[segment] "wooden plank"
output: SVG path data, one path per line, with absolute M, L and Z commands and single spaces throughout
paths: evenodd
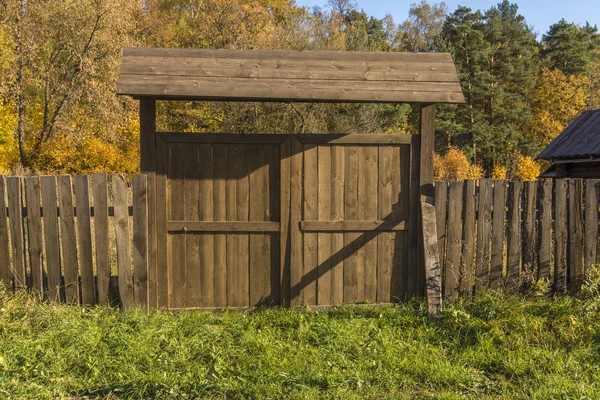
M 378 152 L 376 147 L 362 147 L 359 165 L 359 204 L 364 202 L 364 207 L 359 207 L 359 218 L 374 219 L 378 218 L 378 197 L 377 193 L 378 179 Z M 364 300 L 374 304 L 377 300 L 377 270 L 378 262 L 377 257 L 378 235 L 376 232 L 364 232 L 364 251 L 363 255 L 364 259 L 363 265 L 364 273 Z M 361 177 L 365 179 L 361 183 Z M 360 197 L 364 194 L 364 198 Z
M 249 271 L 250 293 L 250 307 L 259 307 L 265 305 L 270 295 L 270 276 L 269 259 L 265 253 L 265 236 L 262 234 L 252 234 L 249 238 L 250 247 L 249 252 L 250 267 Z M 248 162 L 249 170 L 249 215 L 250 221 L 264 221 L 265 217 L 265 209 L 269 206 L 265 201 L 265 193 L 268 193 L 268 168 L 265 167 L 265 150 L 258 145 L 248 146 L 249 152 Z
M 494 180 L 492 227 L 492 243 L 491 262 L 490 283 L 491 289 L 498 289 L 503 286 L 502 277 L 504 269 L 504 242 L 506 234 L 506 227 L 505 223 L 506 213 L 506 182 L 503 180 Z
M 156 287 L 157 298 L 155 303 L 150 304 L 150 308 L 156 306 L 166 309 L 169 305 L 169 290 L 170 286 L 169 263 L 169 254 L 167 224 L 167 207 L 169 203 L 169 194 L 167 188 L 167 181 L 169 150 L 166 142 L 157 138 L 156 143 L 157 164 L 156 183 L 156 244 L 157 248 L 156 255 L 156 280 L 155 285 L 152 281 L 152 268 L 150 268 L 149 275 L 149 301 L 152 301 L 153 287 Z M 149 256 L 151 255 L 149 246 Z
M 383 223 L 392 219 L 393 205 L 394 201 L 392 193 L 392 182 L 393 152 L 391 146 L 380 146 L 378 149 L 378 187 L 377 202 L 378 212 L 377 219 Z M 389 303 L 392 301 L 391 292 L 391 282 L 393 259 L 393 245 L 394 235 L 388 232 L 379 234 L 377 245 L 377 303 Z
M 78 256 L 80 269 L 81 283 L 82 303 L 91 305 L 96 304 L 96 294 L 94 282 L 94 272 L 92 248 L 91 220 L 89 196 L 89 179 L 87 175 L 78 175 L 74 177 L 75 192 L 75 196 L 77 211 L 77 233 L 79 253 Z
M 318 144 L 341 145 L 375 145 L 410 144 L 412 140 L 412 135 L 404 134 L 299 134 L 294 136 L 303 144 Z
M 418 158 L 418 145 L 420 136 L 415 135 L 415 141 L 412 145 L 393 148 L 392 169 L 392 192 L 393 196 L 392 215 L 392 221 L 408 221 L 409 232 L 395 232 L 394 236 L 391 287 L 392 301 L 405 300 L 407 296 L 408 269 L 413 266 L 410 262 L 416 254 L 411 253 L 410 241 L 412 240 L 410 236 L 411 232 L 415 232 L 415 226 L 411 225 L 417 222 L 416 214 L 410 212 L 410 205 L 418 203 L 418 169 L 412 168 L 415 154 Z
M 539 247 L 538 258 L 538 279 L 550 279 L 550 273 L 552 261 L 552 194 L 553 182 L 550 180 L 545 180 L 540 182 L 539 187 L 538 201 L 539 207 L 539 212 L 538 217 L 539 221 L 538 238 Z
M 331 196 L 331 221 L 343 221 L 344 217 L 345 197 L 344 189 L 345 179 L 345 151 L 343 147 L 339 146 L 333 146 L 331 150 L 331 179 L 332 183 Z M 344 243 L 344 234 L 339 232 L 335 232 L 331 234 L 331 250 L 333 259 L 330 265 L 332 269 L 331 280 L 331 305 L 337 306 L 343 303 L 344 299 L 344 260 L 345 256 Z
M 176 156 L 182 158 L 184 163 L 183 169 L 183 204 L 172 203 L 172 207 L 183 207 L 182 217 L 187 221 L 197 221 L 202 220 L 199 208 L 206 207 L 206 196 L 211 195 L 210 207 L 212 212 L 212 194 L 200 188 L 201 183 L 200 170 L 209 167 L 212 173 L 212 153 L 200 155 L 200 147 L 204 149 L 208 147 L 210 153 L 210 145 L 201 145 L 191 144 L 186 146 L 184 153 Z M 209 282 L 204 274 L 207 265 L 201 257 L 208 249 L 201 248 L 200 241 L 205 238 L 196 232 L 188 230 L 184 228 L 183 238 L 185 249 L 184 259 L 186 295 L 185 302 L 187 307 L 213 307 L 212 296 L 208 302 L 207 287 L 212 288 L 213 282 L 211 274 Z M 207 165 L 200 166 L 200 160 L 204 156 L 208 156 Z M 211 247 L 210 251 L 211 255 L 213 251 Z M 202 185 L 205 186 L 204 179 Z
M 434 316 L 440 314 L 442 307 L 442 298 L 441 269 L 439 260 L 438 245 L 438 241 L 436 225 L 436 211 L 434 206 L 425 202 L 421 202 L 421 207 L 422 221 L 423 225 L 422 229 L 424 245 L 424 257 L 426 273 L 426 281 L 428 308 L 429 314 Z M 457 182 L 452 182 L 451 186 L 451 192 L 453 191 L 452 184 Z M 452 229 L 449 233 L 449 241 L 452 231 Z M 451 194 L 450 199 L 454 196 Z M 462 181 L 460 185 L 462 189 Z
M 476 273 L 475 291 L 479 291 L 488 287 L 490 282 L 490 250 L 491 246 L 492 200 L 492 181 L 489 179 L 481 179 L 479 182 L 479 199 L 478 206 L 477 235 L 476 264 L 477 266 Z
M 238 172 L 236 194 L 237 194 L 236 205 L 237 221 L 249 221 L 249 176 L 248 161 L 250 148 L 247 146 L 237 146 L 237 157 L 235 161 L 237 165 L 236 171 Z M 237 244 L 237 283 L 236 288 L 239 293 L 240 304 L 244 307 L 250 306 L 249 291 L 249 236 L 246 234 L 239 234 Z
M 75 224 L 73 203 L 72 184 L 71 176 L 67 175 L 62 175 L 57 177 L 58 194 L 60 213 L 61 256 L 63 264 L 64 283 L 65 289 L 65 299 L 67 303 L 79 303 L 78 261 L 78 250 L 76 244 Z
M 92 187 L 94 207 L 94 229 L 95 255 L 97 275 L 97 282 L 98 304 L 105 305 L 109 304 L 109 285 L 111 273 L 109 242 L 109 225 L 108 202 L 108 181 L 106 173 L 94 173 L 92 176 Z
M 536 253 L 537 246 L 536 243 L 535 220 L 536 216 L 536 182 L 525 182 L 524 186 L 525 202 L 524 200 L 523 233 L 523 270 L 533 274 L 535 269 Z
M 360 244 L 360 235 L 356 233 L 344 233 L 344 240 L 345 259 L 344 264 L 344 302 L 355 302 L 361 299 L 364 292 L 364 280 L 360 277 L 358 252 Z M 349 221 L 358 219 L 358 147 L 350 146 L 345 148 L 345 201 L 344 220 Z
M 522 245 L 521 236 L 521 198 L 522 184 L 518 181 L 509 182 L 509 216 L 508 221 L 509 231 L 507 257 L 507 287 L 511 289 L 515 289 L 519 287 L 520 281 Z M 533 186 L 535 190 L 535 185 L 528 185 Z M 530 191 L 527 187 L 526 191 Z
M 300 222 L 300 230 L 306 232 L 381 232 L 390 232 L 407 231 L 407 221 L 401 221 L 378 220 L 342 221 L 311 221 L 309 220 Z
M 567 278 L 566 272 L 567 266 L 567 205 L 567 181 L 562 179 L 558 179 L 554 181 L 555 187 L 555 225 L 554 229 L 555 233 L 554 282 L 554 288 L 555 292 L 562 293 L 566 292 Z
M 183 308 L 187 306 L 187 295 L 188 287 L 187 270 L 185 261 L 186 253 L 186 232 L 176 233 L 169 232 L 168 236 L 169 254 L 169 308 Z M 170 149 L 168 183 L 168 198 L 167 209 L 170 220 L 185 220 L 186 205 L 185 202 L 185 160 L 183 156 L 188 150 L 190 146 L 183 144 L 170 144 Z
M 286 139 L 280 146 L 280 217 L 280 278 L 281 306 L 290 306 L 290 273 L 291 251 L 290 224 L 291 179 L 291 144 L 290 139 Z
M 213 158 L 214 162 L 213 179 L 213 215 L 214 221 L 226 221 L 227 217 L 226 210 L 226 202 L 227 196 L 226 192 L 227 172 L 227 146 L 216 143 L 213 147 Z M 227 255 L 226 234 L 223 233 L 214 235 L 214 274 L 213 278 L 214 286 L 214 303 L 215 307 L 225 307 L 227 304 Z
M 240 307 L 244 304 L 244 300 L 241 296 L 241 290 L 239 287 L 240 281 L 237 275 L 238 262 L 237 261 L 237 248 L 238 234 L 227 234 L 226 238 L 227 286 L 228 297 L 227 302 L 227 306 Z M 227 145 L 227 170 L 226 193 L 225 201 L 227 221 L 235 221 L 237 218 L 237 171 L 238 163 L 236 162 L 237 156 L 236 145 Z
M 40 179 L 42 197 L 43 215 L 44 240 L 45 249 L 48 286 L 48 299 L 55 301 L 60 301 L 61 271 L 60 262 L 60 243 L 59 238 L 57 193 L 56 176 L 42 176 Z M 2 195 L 0 192 L 0 208 L 1 206 Z
M 280 220 L 280 172 L 279 164 L 280 162 L 280 146 L 268 146 L 263 148 L 265 155 L 265 168 L 268 170 L 262 175 L 266 189 L 263 193 L 265 199 L 264 218 L 267 221 L 276 221 Z M 274 306 L 281 305 L 280 264 L 280 234 L 264 234 L 265 245 L 264 252 L 267 262 L 267 266 L 264 270 L 265 279 L 270 283 L 267 286 L 268 296 L 265 300 L 264 304 Z
M 223 233 L 252 233 L 279 232 L 281 228 L 280 222 L 264 221 L 168 221 L 167 226 L 169 232 L 186 232 L 188 233 L 199 232 L 210 233 L 208 232 Z
M 585 278 L 584 271 L 584 253 L 583 248 L 584 244 L 583 235 L 583 183 L 581 179 L 569 180 L 569 245 L 568 249 L 569 265 L 569 276 L 568 280 L 570 293 L 576 294 L 583 283 Z
M 290 191 L 291 195 L 290 216 L 290 287 L 290 305 L 295 306 L 302 305 L 304 301 L 303 297 L 304 291 L 302 290 L 303 280 L 303 235 L 299 228 L 301 218 L 303 203 L 302 195 L 303 185 L 302 179 L 303 175 L 303 147 L 296 138 L 291 138 L 291 158 L 290 162 L 291 166 Z
M 460 261 L 462 229 L 461 223 L 462 219 L 463 189 L 463 181 L 453 181 L 449 183 L 448 212 L 448 221 L 446 251 L 446 258 L 444 276 L 444 297 L 448 299 L 454 299 L 460 289 Z
M 148 268 L 147 275 L 148 307 L 155 308 L 158 304 L 158 242 L 157 209 L 157 183 L 158 167 L 160 155 L 157 148 L 156 127 L 156 102 L 154 98 L 142 98 L 140 102 L 140 167 L 141 173 L 147 175 L 147 188 L 148 238 Z
M 133 193 L 133 259 L 134 271 L 133 275 L 134 281 L 133 285 L 135 306 L 143 308 L 147 308 L 149 304 L 148 297 L 148 267 L 149 269 L 148 250 L 149 237 L 148 230 L 148 180 L 146 175 L 134 175 L 132 179 Z
M 12 289 L 12 279 L 10 253 L 10 249 L 11 243 L 9 239 L 9 226 L 8 222 L 6 192 L 7 191 L 6 184 L 6 178 L 2 175 L 0 175 L 0 280 L 8 290 Z
M 584 270 L 585 276 L 588 276 L 592 265 L 596 263 L 597 256 L 598 236 L 598 186 L 600 180 L 596 179 L 585 180 L 585 247 Z
M 476 224 L 476 181 L 472 180 L 466 180 L 464 186 L 464 208 L 463 231 L 463 242 L 461 264 L 461 292 L 466 293 L 472 293 L 475 282 L 476 271 L 475 254 Z
M 317 208 L 319 221 L 331 221 L 332 195 L 332 167 L 331 146 L 320 146 L 317 148 L 318 168 L 318 204 Z M 317 305 L 331 305 L 332 267 L 332 249 L 331 240 L 332 234 L 328 232 L 322 232 L 318 234 L 318 262 Z
M 10 233 L 12 254 L 12 273 L 14 280 L 15 289 L 27 288 L 26 275 L 25 257 L 24 248 L 24 237 L 22 215 L 22 203 L 21 178 L 17 177 L 7 177 L 6 180 L 8 204 Z
M 435 182 L 435 199 L 436 221 L 436 225 L 438 241 L 438 252 L 441 272 L 445 270 L 446 239 L 446 230 L 447 210 L 448 182 L 443 181 Z
M 408 234 L 408 260 L 403 278 L 404 293 L 401 296 L 401 300 L 410 300 L 417 292 L 417 271 L 419 268 L 419 237 L 421 237 L 419 218 L 419 214 L 411 211 L 408 216 L 409 231 Z M 420 184 L 421 180 L 420 175 L 421 139 L 421 135 L 417 135 L 411 145 L 410 166 L 410 197 L 408 203 L 408 210 L 414 210 L 420 208 Z M 402 251 L 400 247 L 395 249 L 396 254 Z
M 157 137 L 169 143 L 224 144 L 279 144 L 283 142 L 287 135 L 246 134 L 232 133 L 216 133 L 182 132 L 157 132 Z M 182 154 L 186 151 L 183 149 L 178 153 Z
M 130 250 L 129 243 L 129 225 L 127 209 L 128 200 L 127 199 L 127 184 L 124 178 L 121 174 L 114 174 L 112 180 L 113 198 L 113 202 L 115 210 L 114 223 L 116 244 L 118 273 L 119 281 L 119 294 L 123 308 L 128 309 L 133 306 L 133 287 Z
M 317 203 L 318 190 L 317 185 L 318 173 L 317 175 L 318 160 L 317 147 L 313 145 L 304 145 L 304 176 L 303 189 L 304 193 L 303 206 L 303 218 L 307 220 L 317 220 L 318 216 Z M 317 285 L 318 263 L 317 250 L 318 238 L 316 233 L 308 232 L 304 232 L 304 262 L 303 283 L 304 293 L 303 295 L 304 303 L 310 306 L 317 304 Z
M 40 184 L 39 177 L 35 176 L 24 177 L 25 194 L 27 213 L 27 218 L 28 248 L 30 268 L 32 279 L 32 286 L 34 291 L 41 296 L 44 292 L 43 277 L 43 267 L 42 260 L 43 256 L 42 235 L 42 225 L 40 207 L 41 207 L 40 194 Z

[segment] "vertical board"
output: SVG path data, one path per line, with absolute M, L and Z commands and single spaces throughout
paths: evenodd
M 331 221 L 332 192 L 332 176 L 331 165 L 332 161 L 331 154 L 332 149 L 331 146 L 318 146 L 317 150 L 318 156 L 318 205 L 317 209 L 319 221 Z M 332 263 L 332 253 L 331 238 L 332 234 L 328 232 L 318 233 L 318 264 L 317 303 L 320 305 L 331 305 Z
M 61 271 L 60 264 L 60 249 L 58 219 L 58 213 L 56 180 L 56 176 L 42 176 L 40 180 L 42 196 L 43 216 L 43 225 L 44 231 L 47 279 L 48 283 L 48 299 L 55 301 L 60 301 Z
M 129 239 L 128 203 L 127 196 L 127 184 L 123 176 L 119 174 L 114 174 L 112 180 L 114 212 L 114 223 L 116 244 L 117 256 L 117 262 L 119 282 L 119 293 L 123 308 L 128 309 L 133 305 L 133 288 Z
M 264 194 L 265 198 L 264 221 L 280 221 L 280 169 L 279 165 L 280 161 L 280 150 L 279 146 L 270 146 L 263 149 L 265 153 L 265 165 L 267 172 L 263 175 L 264 185 L 267 189 Z M 266 278 L 271 284 L 267 286 L 268 296 L 265 300 L 265 305 L 281 305 L 281 288 L 280 281 L 281 277 L 279 268 L 280 264 L 280 235 L 273 233 L 263 233 L 265 244 L 264 254 L 267 260 L 267 267 L 264 272 Z
M 553 184 L 552 180 L 545 180 L 540 182 L 538 192 L 539 215 L 538 217 L 539 221 L 538 238 L 539 247 L 538 258 L 538 278 L 543 279 L 550 279 L 551 274 L 552 254 L 552 194 Z
M 421 201 L 421 212 L 423 224 L 424 258 L 426 272 L 427 294 L 428 311 L 430 315 L 435 316 L 441 312 L 442 304 L 441 271 L 438 251 L 437 222 L 437 218 L 434 206 L 426 201 Z
M 471 293 L 475 282 L 476 269 L 475 256 L 476 222 L 476 182 L 473 180 L 466 180 L 464 186 L 464 209 L 463 232 L 463 242 L 461 266 L 461 292 L 466 293 Z
M 509 231 L 507 257 L 507 287 L 511 288 L 515 288 L 519 286 L 521 266 L 522 243 L 521 238 L 521 182 L 510 182 L 509 191 Z
M 417 272 L 420 268 L 419 261 L 419 243 L 421 243 L 420 237 L 422 236 L 420 232 L 420 212 L 414 212 L 420 209 L 421 181 L 422 180 L 420 171 L 421 159 L 421 143 L 422 135 L 414 135 L 412 143 L 410 148 L 411 152 L 410 163 L 410 196 L 408 204 L 408 210 L 410 210 L 408 217 L 409 230 L 408 247 L 408 262 L 404 271 L 406 271 L 403 284 L 406 289 L 405 293 L 402 299 L 410 299 L 417 294 L 418 290 Z M 394 251 L 398 252 L 398 249 Z
M 492 181 L 489 179 L 481 179 L 479 182 L 479 197 L 478 208 L 477 231 L 476 264 L 476 275 L 475 290 L 479 291 L 489 286 L 490 278 L 490 262 L 491 228 L 492 216 L 491 212 L 492 202 Z
M 7 177 L 6 180 L 9 216 L 10 233 L 12 254 L 12 272 L 14 280 L 14 284 L 16 289 L 27 287 L 24 247 L 24 237 L 22 215 L 22 203 L 21 178 L 17 177 Z
M 89 181 L 87 175 L 77 175 L 74 179 L 76 207 L 77 213 L 77 233 L 79 254 L 78 255 L 80 268 L 81 284 L 82 303 L 91 305 L 96 303 L 96 295 L 94 281 L 94 272 L 92 248 L 91 217 L 89 195 Z
M 186 255 L 186 240 L 187 232 L 183 231 L 181 232 L 169 232 L 168 236 L 169 252 L 169 281 L 170 285 L 169 292 L 169 308 L 182 308 L 186 306 L 187 302 L 187 270 L 185 261 Z M 197 147 L 186 144 L 170 144 L 169 167 L 170 167 L 169 176 L 168 201 L 167 205 L 169 212 L 168 216 L 169 220 L 178 221 L 183 221 L 185 217 L 186 206 L 185 199 L 185 158 L 184 156 L 190 147 L 197 149 Z
M 504 268 L 504 244 L 506 228 L 505 224 L 506 210 L 506 182 L 503 180 L 494 180 L 493 205 L 492 240 L 491 267 L 490 278 L 490 285 L 492 289 L 497 289 L 502 287 L 502 276 Z
M 523 228 L 523 270 L 532 273 L 535 269 L 535 265 L 537 249 L 535 228 L 536 210 L 536 181 L 524 182 L 524 191 L 525 199 L 524 203 Z
M 393 148 L 389 146 L 379 146 L 378 162 L 378 215 L 377 219 L 391 221 L 392 217 L 394 199 L 392 193 Z M 378 248 L 377 261 L 377 303 L 389 303 L 392 301 L 391 294 L 391 272 L 393 261 L 393 247 L 394 235 L 390 232 L 383 232 L 379 234 L 377 244 Z
M 199 156 L 200 148 L 205 148 L 211 146 L 204 144 L 198 145 L 190 143 L 185 148 L 183 153 L 175 155 L 184 159 L 185 164 L 183 174 L 183 204 L 172 203 L 172 207 L 183 207 L 183 215 L 180 214 L 181 220 L 190 221 L 200 221 L 199 208 L 201 205 L 200 198 L 201 192 L 200 188 L 199 163 Z M 185 284 L 186 290 L 185 305 L 188 307 L 208 307 L 209 305 L 204 302 L 203 292 L 201 287 L 203 284 L 212 286 L 213 281 L 207 282 L 203 279 L 202 272 L 205 266 L 200 257 L 200 240 L 202 235 L 197 232 L 186 231 L 184 234 L 185 248 L 184 260 L 185 273 Z M 202 168 L 207 168 L 203 164 Z
M 213 197 L 212 201 L 213 207 L 213 217 L 214 221 L 227 221 L 226 207 L 227 157 L 227 147 L 222 144 L 213 144 L 213 158 L 214 162 L 213 177 Z M 214 267 L 214 274 L 213 278 L 214 286 L 214 307 L 224 307 L 228 305 L 227 294 L 227 260 L 226 234 L 221 233 L 214 235 L 214 253 L 213 257 Z
M 361 204 L 364 204 L 364 208 L 361 206 L 363 218 L 358 219 L 371 220 L 377 220 L 378 216 L 378 156 L 377 147 L 371 146 L 366 146 L 362 148 L 361 161 L 361 167 L 359 171 L 359 177 L 364 176 L 364 190 L 360 189 L 362 185 L 359 183 L 359 193 L 364 193 L 364 201 L 359 198 Z M 374 304 L 377 300 L 377 275 L 378 261 L 377 257 L 378 235 L 376 232 L 364 232 L 364 239 L 364 295 L 363 299 Z
M 280 148 L 280 217 L 279 215 L 281 225 L 280 236 L 280 280 L 281 306 L 290 306 L 290 266 L 291 258 L 290 227 L 290 204 L 291 194 L 290 190 L 291 164 L 291 143 L 289 138 L 286 138 Z
M 598 236 L 598 184 L 600 181 L 596 179 L 591 179 L 585 181 L 585 247 L 584 270 L 584 274 L 587 276 L 590 272 L 590 267 L 596 263 L 597 256 Z
M 78 262 L 78 255 L 76 241 L 72 186 L 71 176 L 65 175 L 57 176 L 60 217 L 60 227 L 61 251 L 63 267 L 65 294 L 65 300 L 69 303 L 79 303 Z
M 344 302 L 355 302 L 359 300 L 364 292 L 364 279 L 361 279 L 359 271 L 359 263 L 358 254 L 360 238 L 360 234 L 353 232 L 346 232 L 344 235 L 344 248 L 345 252 L 344 271 Z M 344 185 L 345 197 L 344 221 L 358 220 L 358 147 L 354 146 L 347 146 L 345 149 L 345 180 Z
M 156 253 L 156 271 L 155 280 L 153 274 L 149 274 L 149 301 L 154 301 L 151 298 L 153 292 L 156 291 L 156 301 L 149 305 L 152 307 L 168 308 L 170 299 L 169 298 L 171 284 L 170 266 L 169 259 L 169 243 L 170 239 L 167 230 L 168 207 L 170 203 L 170 196 L 168 189 L 167 175 L 169 170 L 169 148 L 166 142 L 158 137 L 156 137 L 157 168 L 156 179 L 156 244 L 157 248 Z
M 148 231 L 148 181 L 146 175 L 134 175 L 132 184 L 133 188 L 133 259 L 134 271 L 133 275 L 134 281 L 134 301 L 137 307 L 147 307 L 149 303 L 148 300 L 148 242 L 149 238 Z
M 249 221 L 249 174 L 248 162 L 250 148 L 246 145 L 237 146 L 236 169 L 237 173 L 236 190 L 236 215 L 238 221 Z M 237 255 L 236 278 L 237 284 L 235 289 L 238 293 L 240 306 L 245 307 L 249 307 L 249 262 L 249 236 L 246 232 L 238 235 L 237 242 Z
M 43 269 L 42 260 L 43 256 L 42 235 L 42 230 L 40 192 L 40 182 L 37 176 L 24 177 L 25 194 L 27 213 L 28 252 L 29 253 L 30 271 L 32 278 L 32 288 L 39 294 L 43 294 L 44 290 L 43 279 Z
M 238 274 L 237 248 L 238 234 L 227 234 L 226 239 L 226 258 L 228 306 L 239 307 L 243 306 L 245 302 L 241 295 L 240 278 Z M 226 216 L 228 221 L 237 221 L 237 171 L 238 163 L 235 161 L 237 157 L 237 148 L 234 144 L 227 146 L 227 170 L 226 193 L 225 203 L 226 209 Z
M 444 292 L 445 298 L 453 299 L 460 290 L 460 261 L 462 228 L 461 224 L 462 218 L 463 194 L 463 181 L 454 181 L 449 184 L 448 211 L 448 222 L 446 252 L 446 258 L 444 280 Z
M 333 146 L 331 149 L 331 177 L 332 181 L 331 198 L 331 221 L 340 221 L 344 219 L 345 196 L 344 192 L 345 172 L 345 151 L 343 146 Z M 339 232 L 335 232 L 331 234 L 331 251 L 333 255 L 331 266 L 332 270 L 331 277 L 331 305 L 341 305 L 344 300 L 344 260 L 345 256 L 344 243 L 344 234 Z
M 302 279 L 303 273 L 303 236 L 299 225 L 302 217 L 301 212 L 303 206 L 302 199 L 302 193 L 303 159 L 302 146 L 296 138 L 292 136 L 291 141 L 291 167 L 290 190 L 291 195 L 290 216 L 290 235 L 291 239 L 290 250 L 290 304 L 294 306 L 302 305 L 303 301 Z
M 392 220 L 397 221 L 408 221 L 408 231 L 394 232 L 393 237 L 394 242 L 393 249 L 393 258 L 391 284 L 391 294 L 392 300 L 404 300 L 407 296 L 407 280 L 409 265 L 409 260 L 416 255 L 410 252 L 410 238 L 411 233 L 416 234 L 415 227 L 417 220 L 415 214 L 410 212 L 410 205 L 415 201 L 415 197 L 412 195 L 416 189 L 414 185 L 416 181 L 414 171 L 410 170 L 416 150 L 409 146 L 401 146 L 392 148 L 393 157 L 392 162 Z M 414 140 L 418 136 L 413 136 L 413 143 L 419 143 Z
M 554 229 L 555 233 L 555 246 L 554 269 L 554 290 L 559 293 L 564 293 L 566 290 L 567 278 L 566 274 L 567 262 L 567 181 L 562 179 L 558 179 L 554 181 L 555 187 L 555 225 Z
M 438 252 L 441 271 L 445 271 L 446 240 L 446 228 L 447 212 L 448 182 L 442 181 L 437 181 L 435 184 L 435 200 L 436 220 L 436 224 L 438 243 Z
M 94 207 L 94 231 L 95 251 L 97 278 L 97 282 L 98 304 L 105 305 L 109 303 L 109 286 L 111 271 L 109 252 L 109 225 L 108 202 L 108 182 L 106 173 L 94 173 L 92 176 L 92 187 Z
M 186 185 L 189 183 L 192 189 L 192 194 L 189 201 L 195 206 L 185 205 L 194 212 L 193 217 L 198 218 L 198 212 L 200 221 L 213 221 L 213 162 L 214 164 L 212 144 L 201 144 L 199 147 L 199 175 L 200 181 L 195 183 L 186 181 Z M 196 246 L 199 244 L 199 265 L 195 260 L 192 268 L 200 268 L 199 281 L 200 296 L 199 300 L 202 307 L 214 307 L 214 234 L 202 234 L 189 244 Z
M 250 268 L 249 272 L 250 292 L 250 307 L 257 307 L 265 305 L 270 293 L 269 257 L 265 254 L 265 235 L 260 233 L 251 233 L 249 239 L 249 244 Z M 267 207 L 265 196 L 268 192 L 268 169 L 265 165 L 265 150 L 263 146 L 259 145 L 248 146 L 249 186 L 249 221 L 264 221 Z
M 583 237 L 583 183 L 581 179 L 568 180 L 569 188 L 569 244 L 568 248 L 569 268 L 569 289 L 572 294 L 576 294 L 584 280 L 584 255 L 583 248 L 584 244 Z
M 317 172 L 318 162 L 317 146 L 310 144 L 306 144 L 304 148 L 304 179 L 303 220 L 309 220 L 313 221 L 318 219 L 318 212 L 317 207 L 318 195 L 317 182 L 318 176 Z M 304 303 L 311 306 L 317 304 L 317 279 L 318 271 L 317 238 L 317 233 L 313 232 L 304 232 L 304 252 L 303 295 Z
M 4 176 L 0 174 L 0 281 L 4 284 L 6 288 L 12 289 L 12 278 L 10 258 L 10 245 L 8 225 L 7 205 L 6 198 L 6 181 Z

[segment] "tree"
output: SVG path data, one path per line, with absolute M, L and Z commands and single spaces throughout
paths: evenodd
M 576 24 L 567 22 L 564 18 L 557 23 L 553 24 L 548 31 L 542 38 L 542 55 L 550 68 L 556 68 L 568 75 L 573 74 L 586 73 L 589 71 L 594 53 L 598 46 L 599 37 L 596 26 L 592 26 L 588 23 L 583 27 L 577 26 Z
M 400 51 L 418 51 L 425 52 L 435 50 L 437 40 L 442 30 L 447 13 L 447 7 L 445 2 L 430 4 L 425 0 L 421 0 L 421 3 L 412 3 L 409 11 L 409 15 L 408 19 L 399 25 L 396 33 L 395 46 Z

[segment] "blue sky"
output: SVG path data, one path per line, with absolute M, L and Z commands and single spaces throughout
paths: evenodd
M 547 31 L 550 25 L 564 18 L 568 21 L 584 25 L 587 20 L 593 25 L 600 24 L 600 0 L 512 0 L 519 5 L 519 11 L 526 19 L 529 25 L 533 27 L 535 32 L 540 36 Z M 362 9 L 368 14 L 381 18 L 387 13 L 392 14 L 396 22 L 400 22 L 406 19 L 410 3 L 420 2 L 416 0 L 355 0 Z M 460 5 L 466 6 L 475 9 L 487 10 L 502 0 L 446 0 L 450 13 Z M 296 0 L 296 4 L 302 6 L 324 6 L 328 0 Z M 439 2 L 436 0 L 430 0 L 430 2 Z

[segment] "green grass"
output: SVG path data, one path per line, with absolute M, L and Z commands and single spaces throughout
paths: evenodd
M 275 309 L 252 312 L 155 312 L 150 315 L 107 308 L 87 308 L 41 303 L 25 295 L 10 295 L 0 290 L 0 398 L 151 398 L 278 399 L 282 398 L 383 399 L 600 399 L 600 296 L 583 299 L 564 297 L 547 298 L 505 297 L 489 293 L 472 300 L 463 300 L 449 306 L 440 321 L 429 320 L 422 302 L 380 308 L 351 306 L 321 311 Z

